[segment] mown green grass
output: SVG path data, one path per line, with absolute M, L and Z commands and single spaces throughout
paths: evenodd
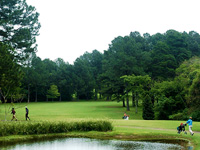
M 45 102 L 37 103 L 30 103 L 27 105 L 30 111 L 29 117 L 31 118 L 31 122 L 38 121 L 51 121 L 49 122 L 67 121 L 94 120 L 102 119 L 111 121 L 113 123 L 114 129 L 112 132 L 98 132 L 94 131 L 86 132 L 72 132 L 67 135 L 74 136 L 99 137 L 107 137 L 118 138 L 120 137 L 125 139 L 134 140 L 165 139 L 185 139 L 190 141 L 194 145 L 196 149 L 200 149 L 200 143 L 199 145 L 200 137 L 200 122 L 193 122 L 193 128 L 195 135 L 193 136 L 189 135 L 189 131 L 187 135 L 183 134 L 177 134 L 176 128 L 181 122 L 185 123 L 187 120 L 182 121 L 164 120 L 142 120 L 142 107 L 140 106 L 136 115 L 134 107 L 130 107 L 131 111 L 127 112 L 126 108 L 122 107 L 122 103 L 119 103 L 115 101 L 94 101 L 92 102 L 53 102 L 43 103 Z M 16 118 L 23 123 L 25 120 L 25 103 L 15 104 L 16 110 Z M 1 103 L 0 108 L 0 120 L 4 120 L 4 107 Z M 130 116 L 130 120 L 123 120 L 122 117 L 125 110 Z M 12 137 L 6 137 L 6 140 L 16 138 L 11 136 Z M 12 116 L 10 113 L 7 119 L 11 120 Z M 186 128 L 188 132 L 188 127 L 186 127 Z
M 122 107 L 122 103 L 119 103 L 115 101 L 113 102 L 98 101 L 96 102 L 63 102 L 33 103 L 29 103 L 28 106 L 30 113 L 29 117 L 33 120 L 37 121 L 41 120 L 58 121 L 63 121 L 71 119 L 120 119 L 123 117 L 123 113 L 126 111 L 126 107 Z M 25 105 L 27 105 L 22 103 L 20 104 L 15 104 L 16 110 L 16 117 L 20 120 L 25 120 Z M 126 112 L 130 115 L 130 119 L 142 119 L 141 111 L 141 107 L 139 107 L 138 112 L 138 114 L 135 114 L 135 108 L 130 108 L 131 110 L 130 112 Z M 4 107 L 0 104 L 0 120 L 4 120 L 4 110 L 3 112 Z M 6 119 L 11 120 L 12 116 L 10 113 L 9 115 Z

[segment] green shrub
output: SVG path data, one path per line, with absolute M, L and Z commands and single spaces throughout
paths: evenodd
M 200 121 L 200 111 L 195 111 L 191 114 L 193 121 Z
M 51 122 L 45 121 L 43 122 L 0 122 L 0 136 L 13 135 L 26 135 L 39 134 L 58 133 L 63 133 L 73 131 L 108 131 L 113 129 L 113 128 L 112 124 L 108 121 L 90 121 L 70 122 Z
M 188 111 L 186 108 L 184 111 L 180 113 L 180 112 L 169 116 L 169 119 L 172 120 L 188 120 L 189 116 L 188 115 Z
M 176 114 L 170 115 L 169 118 L 171 120 L 187 120 L 182 118 L 185 118 L 183 114 L 184 113 L 178 113 Z

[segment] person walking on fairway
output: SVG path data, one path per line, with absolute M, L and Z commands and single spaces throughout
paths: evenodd
M 11 114 L 13 114 L 13 115 L 11 122 L 14 118 L 17 122 L 17 119 L 15 115 L 16 111 L 15 112 L 14 108 L 12 108 Z
M 30 119 L 28 115 L 29 113 L 28 107 L 27 109 L 27 105 L 25 108 L 26 112 L 26 116 L 25 114 L 26 118 L 26 122 L 28 118 L 30 121 Z
M 194 135 L 194 132 L 192 130 L 192 117 L 189 117 L 189 120 L 185 123 L 189 125 L 189 131 L 192 136 Z

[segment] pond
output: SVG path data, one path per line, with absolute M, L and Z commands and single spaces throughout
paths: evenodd
M 90 138 L 65 138 L 63 139 L 59 139 L 48 141 L 44 141 L 32 143 L 24 143 L 16 145 L 0 147 L 1 150 L 66 150 L 115 150 L 181 150 L 185 148 L 177 144 L 170 144 L 154 142 L 146 142 L 130 141 L 110 140 L 88 139 Z

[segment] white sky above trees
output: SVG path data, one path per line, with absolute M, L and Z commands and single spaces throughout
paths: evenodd
M 103 53 L 104 50 L 107 50 L 110 43 L 115 37 L 129 35 L 130 32 L 138 31 L 141 35 L 144 33 L 148 33 L 152 35 L 156 33 L 164 33 L 171 28 L 180 32 L 187 31 L 185 32 L 194 31 L 200 33 L 200 0 L 55 0 L 27 0 L 27 4 L 35 6 L 37 10 L 40 14 L 39 21 L 41 24 L 40 34 L 37 38 L 38 49 L 37 56 L 43 59 L 47 58 L 54 60 L 61 57 L 66 62 L 73 64 L 74 60 L 87 52 L 91 52 L 95 49 Z

